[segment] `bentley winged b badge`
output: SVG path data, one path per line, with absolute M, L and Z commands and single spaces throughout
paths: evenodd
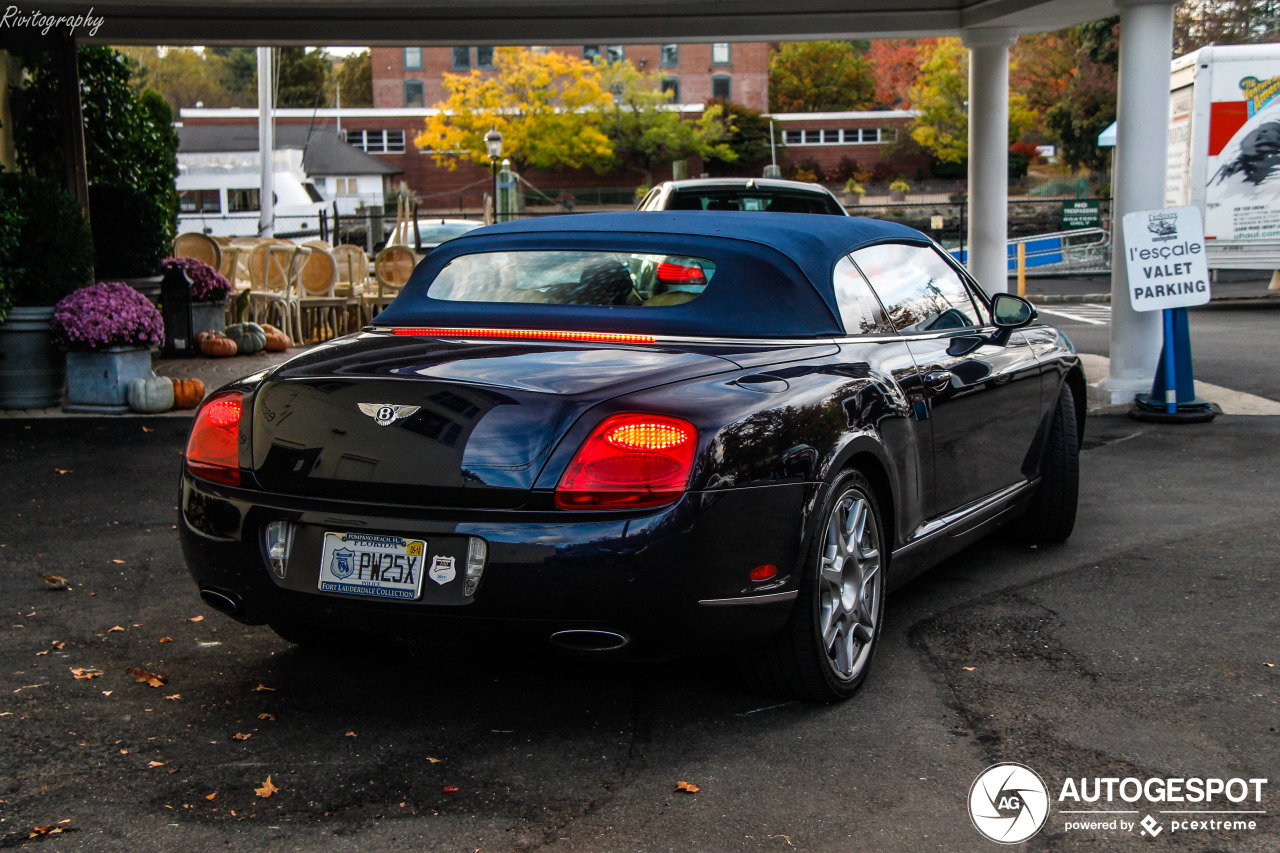
M 372 417 L 379 426 L 388 426 L 401 418 L 407 418 L 419 410 L 420 406 L 368 403 L 358 403 L 359 408 L 363 414 Z

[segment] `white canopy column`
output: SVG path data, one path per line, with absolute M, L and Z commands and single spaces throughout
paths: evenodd
M 970 51 L 969 73 L 968 176 L 970 223 L 968 238 L 968 269 L 989 293 L 1005 292 L 1008 286 L 1007 258 L 1008 188 L 1008 82 L 1009 48 L 1017 38 L 1017 32 L 1008 28 L 976 28 L 961 30 L 961 43 Z
M 1112 287 L 1110 357 L 1110 375 L 1096 384 L 1112 404 L 1131 403 L 1136 393 L 1150 391 L 1161 349 L 1161 312 L 1136 312 L 1131 308 L 1122 227 L 1123 216 L 1128 212 L 1164 208 L 1165 202 L 1173 21 L 1175 0 L 1115 0 L 1121 17 L 1115 166 L 1112 217 Z

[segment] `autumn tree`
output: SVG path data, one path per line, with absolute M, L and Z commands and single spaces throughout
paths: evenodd
M 276 104 L 282 108 L 313 108 L 319 104 L 328 104 L 330 66 L 327 54 L 321 49 L 308 50 L 302 47 L 281 47 L 274 50 L 276 81 Z
M 723 142 L 735 156 L 731 159 L 722 158 L 714 151 L 704 154 L 704 160 L 712 175 L 731 166 L 741 168 L 758 166 L 771 162 L 773 151 L 771 144 L 771 127 L 769 119 L 760 111 L 728 100 L 711 98 L 705 102 L 706 108 L 719 108 L 729 132 Z
M 912 104 L 919 114 L 911 125 L 910 136 L 939 160 L 950 163 L 961 163 L 968 157 L 968 52 L 957 38 L 945 38 L 938 41 L 910 92 Z M 1010 93 L 1009 98 L 1009 142 L 1017 141 L 1035 121 L 1035 114 L 1028 108 L 1025 96 Z
M 335 72 L 335 78 L 338 83 L 342 107 L 373 107 L 372 85 L 371 52 L 366 50 L 345 58 Z
M 910 107 L 909 92 L 920 72 L 920 67 L 936 45 L 938 38 L 921 38 L 917 39 L 883 39 L 872 41 L 865 55 L 874 84 L 874 103 L 877 107 L 889 109 L 896 108 L 905 109 Z
M 1174 56 L 1180 56 L 1208 45 L 1280 42 L 1280 3 L 1275 0 L 1184 0 L 1175 8 L 1174 35 Z
M 135 94 L 149 88 L 160 93 L 174 111 L 201 103 L 207 107 L 225 107 L 236 105 L 226 84 L 227 72 L 223 58 L 209 52 L 186 48 L 168 48 L 162 52 L 154 47 L 121 47 L 120 51 L 128 58 L 133 70 L 132 83 Z
M 1010 51 L 1010 88 L 1026 98 L 1028 107 L 1036 116 L 1036 127 L 1042 136 L 1048 134 L 1044 121 L 1048 111 L 1062 100 L 1076 72 L 1076 45 L 1072 39 L 1070 29 L 1055 32 L 1021 35 Z
M 1058 143 L 1060 159 L 1069 166 L 1083 166 L 1093 169 L 1106 169 L 1110 159 L 1110 149 L 1100 149 L 1097 144 L 1097 136 L 1117 119 L 1116 103 L 1119 53 L 1119 19 L 1114 17 L 1081 25 L 1070 30 L 1070 38 L 1075 47 L 1074 56 L 1075 68 L 1061 98 L 1046 113 L 1046 126 Z
M 590 167 L 603 168 L 612 154 L 612 146 L 602 126 L 614 100 L 601 82 L 601 68 L 589 62 L 557 52 L 538 54 L 522 48 L 498 48 L 495 52 L 495 73 L 485 77 L 477 69 L 466 75 L 446 74 L 444 80 L 449 96 L 437 114 L 428 118 L 423 132 L 414 141 L 419 148 L 432 152 L 437 163 L 452 169 L 460 159 L 483 164 L 489 163 L 482 136 L 493 127 L 503 134 L 503 154 L 520 170 Z
M 221 61 L 224 83 L 235 106 L 251 106 L 257 103 L 256 83 L 257 69 L 256 49 L 252 47 L 231 46 L 233 47 L 207 47 L 205 53 L 216 57 Z
M 769 69 L 770 111 L 775 112 L 805 112 L 858 110 L 871 108 L 875 98 L 875 85 L 868 61 L 857 53 L 851 43 L 843 41 L 786 42 L 770 56 Z
M 604 127 L 613 148 L 611 166 L 641 173 L 646 186 L 653 183 L 652 173 L 656 167 L 695 155 L 727 162 L 736 161 L 737 155 L 726 141 L 732 132 L 723 105 L 707 105 L 698 121 L 685 121 L 680 111 L 671 106 L 672 93 L 661 91 L 661 74 L 643 73 L 626 61 L 609 64 L 597 63 L 603 83 L 612 94 L 612 105 L 605 110 L 607 118 Z

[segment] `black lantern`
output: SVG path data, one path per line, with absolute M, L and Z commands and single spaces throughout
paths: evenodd
M 191 283 L 184 270 L 179 264 L 171 264 L 164 273 L 161 285 L 161 303 L 165 332 L 163 351 L 164 357 L 194 357 L 197 353 L 193 332 L 192 303 L 190 291 Z

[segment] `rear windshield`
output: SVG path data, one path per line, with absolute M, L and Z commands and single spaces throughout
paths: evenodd
M 418 224 L 418 232 L 422 243 L 438 244 L 452 239 L 477 228 L 481 227 L 482 223 L 448 223 L 425 221 L 420 220 Z
M 714 276 L 716 265 L 712 260 L 677 255 L 618 252 L 557 250 L 553 251 L 503 251 L 463 255 L 449 261 L 430 284 L 427 295 L 432 299 L 461 302 L 510 303 L 541 303 L 566 305 L 659 307 L 688 303 L 700 295 Z
M 838 203 L 824 194 L 789 191 L 751 190 L 709 190 L 686 190 L 673 193 L 667 205 L 667 209 L 678 210 L 743 211 L 845 215 Z

